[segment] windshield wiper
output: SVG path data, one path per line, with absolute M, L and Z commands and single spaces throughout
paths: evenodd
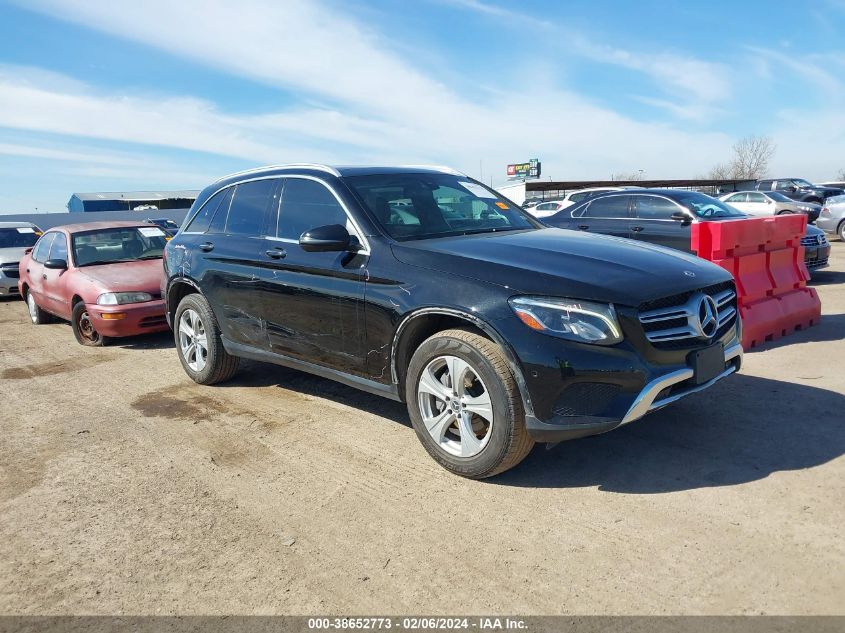
M 136 261 L 133 259 L 119 259 L 115 260 L 96 260 L 82 264 L 77 265 L 81 267 L 96 265 L 100 265 L 118 263 L 124 263 L 132 261 Z
M 148 255 L 142 256 L 136 259 L 141 260 L 158 259 L 162 258 L 162 254 L 151 254 L 153 255 Z

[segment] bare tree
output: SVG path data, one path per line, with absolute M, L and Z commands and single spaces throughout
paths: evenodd
M 837 175 L 837 180 L 840 181 L 845 181 L 845 169 L 840 169 Z
M 711 179 L 755 180 L 764 177 L 768 170 L 768 165 L 776 150 L 776 145 L 771 137 L 752 135 L 743 138 L 736 142 L 732 148 L 733 156 L 729 162 L 715 165 L 708 174 Z
M 611 180 L 616 181 L 639 181 L 643 179 L 643 170 L 638 170 L 640 171 L 625 173 L 617 173 L 611 174 Z

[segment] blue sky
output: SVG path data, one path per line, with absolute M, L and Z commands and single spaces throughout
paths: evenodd
M 590 179 L 643 170 L 648 178 L 695 177 L 728 158 L 733 141 L 748 134 L 771 135 L 778 146 L 770 172 L 819 180 L 833 179 L 845 164 L 845 0 L 818 0 L 806 3 L 621 1 L 503 3 L 492 0 L 266 0 L 216 1 L 24 0 L 0 3 L 0 213 L 62 210 L 72 191 L 199 188 L 225 173 L 262 164 L 292 162 L 449 164 L 497 185 L 505 179 L 505 164 L 540 157 L 546 178 Z

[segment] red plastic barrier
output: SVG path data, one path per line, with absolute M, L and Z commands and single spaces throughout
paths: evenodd
M 731 272 L 737 283 L 738 305 L 743 327 L 742 345 L 747 350 L 766 341 L 778 339 L 794 331 L 814 325 L 820 320 L 821 306 L 818 295 L 814 289 L 805 287 L 810 275 L 804 263 L 804 247 L 799 243 L 806 230 L 806 216 L 799 214 L 728 221 L 700 222 L 692 225 L 691 248 L 701 257 L 714 262 Z

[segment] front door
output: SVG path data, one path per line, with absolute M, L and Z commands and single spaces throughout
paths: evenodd
M 44 284 L 46 272 L 43 264 L 49 257 L 50 249 L 53 241 L 58 234 L 56 231 L 50 231 L 42 236 L 36 244 L 33 250 L 25 272 L 28 278 L 29 282 L 28 292 L 32 294 L 38 306 L 52 313 L 47 298 L 44 292 Z
M 334 224 L 342 224 L 363 243 L 363 239 L 333 191 L 323 181 L 302 177 L 286 177 L 282 188 L 281 203 L 274 225 L 270 230 L 262 248 L 263 273 L 261 286 L 270 352 L 351 373 L 364 374 L 363 302 L 364 298 L 366 249 L 357 253 L 339 252 L 307 252 L 299 246 L 299 237 L 305 232 L 316 227 Z
M 44 267 L 42 277 L 42 291 L 45 302 L 43 308 L 65 319 L 71 319 L 70 297 L 68 295 L 66 286 L 69 278 L 67 269 L 49 269 Z M 66 261 L 70 267 L 67 236 L 63 233 L 57 232 L 51 244 L 48 259 L 58 259 Z

